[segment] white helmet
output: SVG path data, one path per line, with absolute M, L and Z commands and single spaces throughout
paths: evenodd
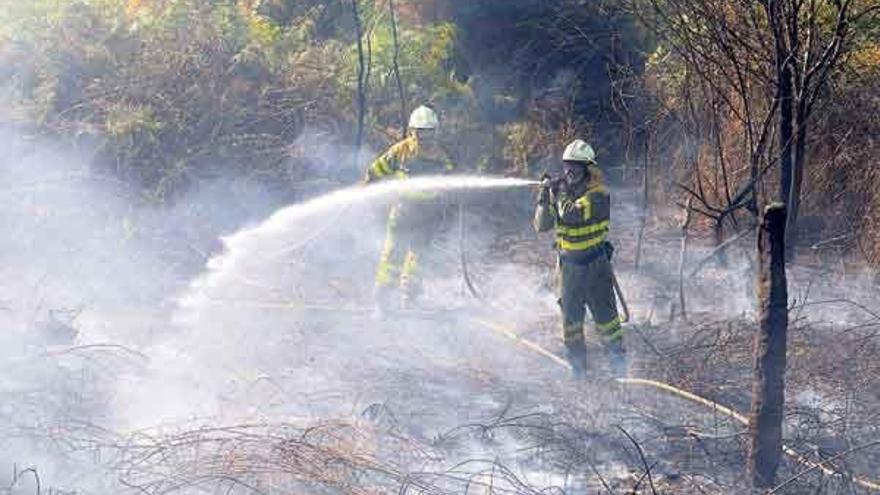
M 411 129 L 436 129 L 439 125 L 439 120 L 435 111 L 426 106 L 420 106 L 411 113 L 408 126 Z
M 585 162 L 590 163 L 595 163 L 595 152 L 591 146 L 583 140 L 577 139 L 569 144 L 566 148 L 563 155 L 563 161 Z

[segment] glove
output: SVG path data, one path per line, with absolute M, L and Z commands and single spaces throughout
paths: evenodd
M 569 193 L 566 181 L 562 178 L 557 178 L 551 182 L 551 191 L 554 196 L 558 197 L 562 195 L 566 195 Z
M 541 179 L 540 187 L 538 197 L 538 204 L 543 205 L 549 204 L 550 200 L 552 183 L 550 177 L 545 174 Z
M 605 241 L 603 247 L 605 251 L 608 260 L 611 261 L 613 257 L 614 251 L 615 249 L 612 243 L 608 241 Z
M 565 192 L 565 181 L 561 178 L 554 178 L 545 172 L 541 177 L 541 185 L 542 189 L 547 189 L 552 196 L 557 196 Z

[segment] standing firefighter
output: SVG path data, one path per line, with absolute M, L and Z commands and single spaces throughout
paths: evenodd
M 565 150 L 563 157 L 563 177 L 555 181 L 547 177 L 543 179 L 533 225 L 538 232 L 546 232 L 555 226 L 560 280 L 560 304 L 563 322 L 563 335 L 567 358 L 571 365 L 575 378 L 584 378 L 586 365 L 586 347 L 583 327 L 588 306 L 606 351 L 610 354 L 613 372 L 621 375 L 626 365 L 621 320 L 618 314 L 610 259 L 612 251 L 611 244 L 606 240 L 610 225 L 610 194 L 603 183 L 602 175 L 595 162 L 595 153 L 591 146 L 582 140 L 575 140 Z
M 399 202 L 392 209 L 388 218 L 386 238 L 376 274 L 376 298 L 377 310 L 381 313 L 391 309 L 396 288 L 400 288 L 403 306 L 411 306 L 422 291 L 419 260 L 429 245 L 443 215 L 443 206 L 437 193 L 428 192 L 404 193 Z M 412 112 L 409 122 L 409 136 L 392 146 L 371 164 L 367 172 L 366 183 L 390 178 L 403 179 L 413 176 L 443 174 L 453 170 L 453 165 L 447 154 L 441 147 L 437 138 L 438 116 L 433 110 L 425 106 L 421 106 Z

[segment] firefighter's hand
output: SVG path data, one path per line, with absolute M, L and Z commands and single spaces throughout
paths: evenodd
M 541 178 L 541 187 L 549 192 L 548 199 L 549 201 L 550 196 L 556 197 L 567 192 L 564 180 L 560 178 L 554 178 L 546 173 Z
M 569 193 L 566 181 L 561 177 L 559 178 L 551 179 L 550 185 L 550 189 L 552 194 L 557 197 L 563 195 L 565 195 Z
M 538 197 L 538 204 L 545 205 L 549 203 L 551 194 L 552 184 L 550 177 L 545 174 L 541 179 L 540 187 Z

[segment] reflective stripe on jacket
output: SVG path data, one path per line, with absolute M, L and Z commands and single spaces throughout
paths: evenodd
M 450 172 L 454 167 L 446 152 L 438 151 L 432 155 L 423 150 L 416 136 L 412 135 L 393 145 L 370 165 L 367 171 L 366 182 L 371 182 L 391 178 L 405 178 L 421 175 L 437 175 Z M 437 195 L 433 193 L 417 193 L 419 197 L 433 198 Z
M 592 183 L 585 193 L 579 197 L 572 197 L 561 193 L 555 204 L 557 213 L 556 224 L 557 246 L 561 251 L 587 251 L 602 244 L 606 239 L 610 226 L 610 197 L 605 187 L 600 184 Z

